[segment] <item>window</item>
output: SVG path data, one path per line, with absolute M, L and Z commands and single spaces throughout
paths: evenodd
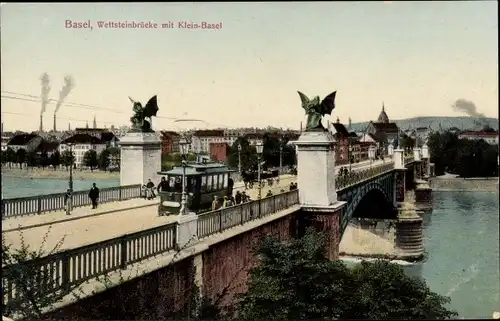
M 228 182 L 229 174 L 224 174 L 224 188 L 227 188 L 228 186 Z
M 219 177 L 219 189 L 221 189 L 221 190 L 225 188 L 224 183 L 224 174 L 220 174 L 218 175 Z
M 213 189 L 213 182 L 212 175 L 208 175 L 210 176 L 207 176 L 207 191 L 212 191 Z
M 213 175 L 213 190 L 218 190 L 219 188 L 219 183 L 217 175 Z

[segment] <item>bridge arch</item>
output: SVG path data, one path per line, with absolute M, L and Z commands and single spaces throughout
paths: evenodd
M 387 174 L 353 188 L 352 190 L 346 193 L 343 193 L 343 200 L 348 201 L 342 217 L 341 228 L 342 235 L 349 222 L 354 217 L 355 213 L 359 217 L 363 212 L 366 213 L 370 206 L 375 205 L 375 210 L 386 215 L 373 216 L 369 218 L 392 219 L 397 219 L 397 211 L 394 202 L 395 188 L 394 173 L 392 172 Z M 362 217 L 367 217 L 366 215 Z

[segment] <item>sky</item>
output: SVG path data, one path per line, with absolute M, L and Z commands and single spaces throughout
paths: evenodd
M 5 130 L 35 130 L 39 128 L 41 103 L 27 100 L 39 100 L 41 89 L 40 77 L 45 71 L 51 78 L 50 98 L 57 100 L 66 75 L 73 77 L 75 86 L 66 99 L 57 114 L 58 129 L 90 125 L 95 117 L 98 127 L 128 125 L 133 112 L 129 96 L 145 104 L 154 94 L 158 96 L 159 116 L 153 120 L 154 130 L 171 129 L 255 126 L 259 127 L 272 126 L 298 129 L 305 116 L 297 90 L 311 97 L 318 95 L 322 98 L 336 90 L 336 108 L 328 119 L 345 123 L 376 120 L 383 103 L 390 120 L 421 116 L 464 116 L 450 107 L 459 98 L 474 102 L 479 112 L 491 117 L 498 117 L 498 22 L 496 1 L 426 2 L 381 2 L 144 3 L 42 4 L 3 3 L 1 7 L 1 115 Z M 155 29 L 99 29 L 98 21 L 156 22 L 160 26 Z M 197 23 L 223 24 L 220 30 L 178 28 L 181 21 Z M 55 103 L 50 103 L 44 115 L 44 129 L 52 129 Z M 93 28 L 66 28 L 66 20 L 77 22 L 89 21 Z M 161 24 L 172 21 L 174 28 L 162 28 Z M 178 122 L 174 119 L 197 119 L 202 121 Z

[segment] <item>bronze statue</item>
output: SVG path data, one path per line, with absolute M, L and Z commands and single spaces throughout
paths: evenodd
M 144 107 L 142 107 L 142 104 L 133 100 L 133 99 L 129 97 L 133 104 L 133 109 L 134 115 L 130 119 L 132 123 L 132 130 L 140 132 L 154 132 L 151 125 L 153 116 L 156 116 L 159 109 L 157 103 L 157 96 L 155 95 L 150 99 Z
M 302 106 L 306 112 L 307 117 L 306 131 L 322 131 L 326 130 L 323 125 L 321 121 L 325 114 L 331 115 L 331 113 L 335 107 L 335 103 L 336 91 L 332 93 L 327 96 L 320 102 L 319 96 L 317 96 L 311 100 L 305 95 L 299 91 L 298 92 L 302 102 Z

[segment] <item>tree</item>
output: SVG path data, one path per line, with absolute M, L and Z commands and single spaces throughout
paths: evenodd
M 22 168 L 22 164 L 26 162 L 27 155 L 27 151 L 25 149 L 21 148 L 16 151 L 16 161 Z
M 15 151 L 10 147 L 8 147 L 5 152 L 5 156 L 6 160 L 10 167 L 12 163 L 17 163 L 17 156 Z
M 57 150 L 51 154 L 49 158 L 49 164 L 53 166 L 55 170 L 61 163 L 61 156 L 59 151 Z
M 98 161 L 98 157 L 96 151 L 92 149 L 90 149 L 84 153 L 84 156 L 83 161 L 84 165 L 90 167 L 90 168 L 92 172 L 94 168 L 98 166 L 99 162 Z
M 39 166 L 40 162 L 39 157 L 36 152 L 32 151 L 33 152 L 28 152 L 26 156 L 26 161 L 28 166 L 32 167 Z
M 67 168 L 70 166 L 74 165 L 75 159 L 74 153 L 69 150 L 66 150 L 61 154 L 60 159 L 61 164 Z
M 111 159 L 110 161 L 111 154 L 109 150 L 110 149 L 105 149 L 101 151 L 98 156 L 98 164 L 99 168 L 105 171 L 106 171 L 110 164 Z
M 408 277 L 400 266 L 383 261 L 372 263 L 365 262 L 349 270 L 341 261 L 329 261 L 324 254 L 326 240 L 325 235 L 309 228 L 302 238 L 293 240 L 285 244 L 274 237 L 266 237 L 257 249 L 256 253 L 260 259 L 260 265 L 250 270 L 251 276 L 248 291 L 240 296 L 239 304 L 241 320 L 299 320 L 314 319 L 321 320 L 354 319 L 449 319 L 458 315 L 444 307 L 450 299 L 430 291 L 423 280 Z
M 255 146 L 250 145 L 249 140 L 245 137 L 240 137 L 236 139 L 236 140 L 230 148 L 228 156 L 228 163 L 229 167 L 234 168 L 238 168 L 239 156 L 238 146 L 241 145 L 241 167 L 243 170 L 247 170 L 251 168 L 256 165 L 257 161 L 257 157 L 256 150 Z
M 48 166 L 49 164 L 49 159 L 48 152 L 44 150 L 43 150 L 40 155 L 40 165 L 44 168 Z

